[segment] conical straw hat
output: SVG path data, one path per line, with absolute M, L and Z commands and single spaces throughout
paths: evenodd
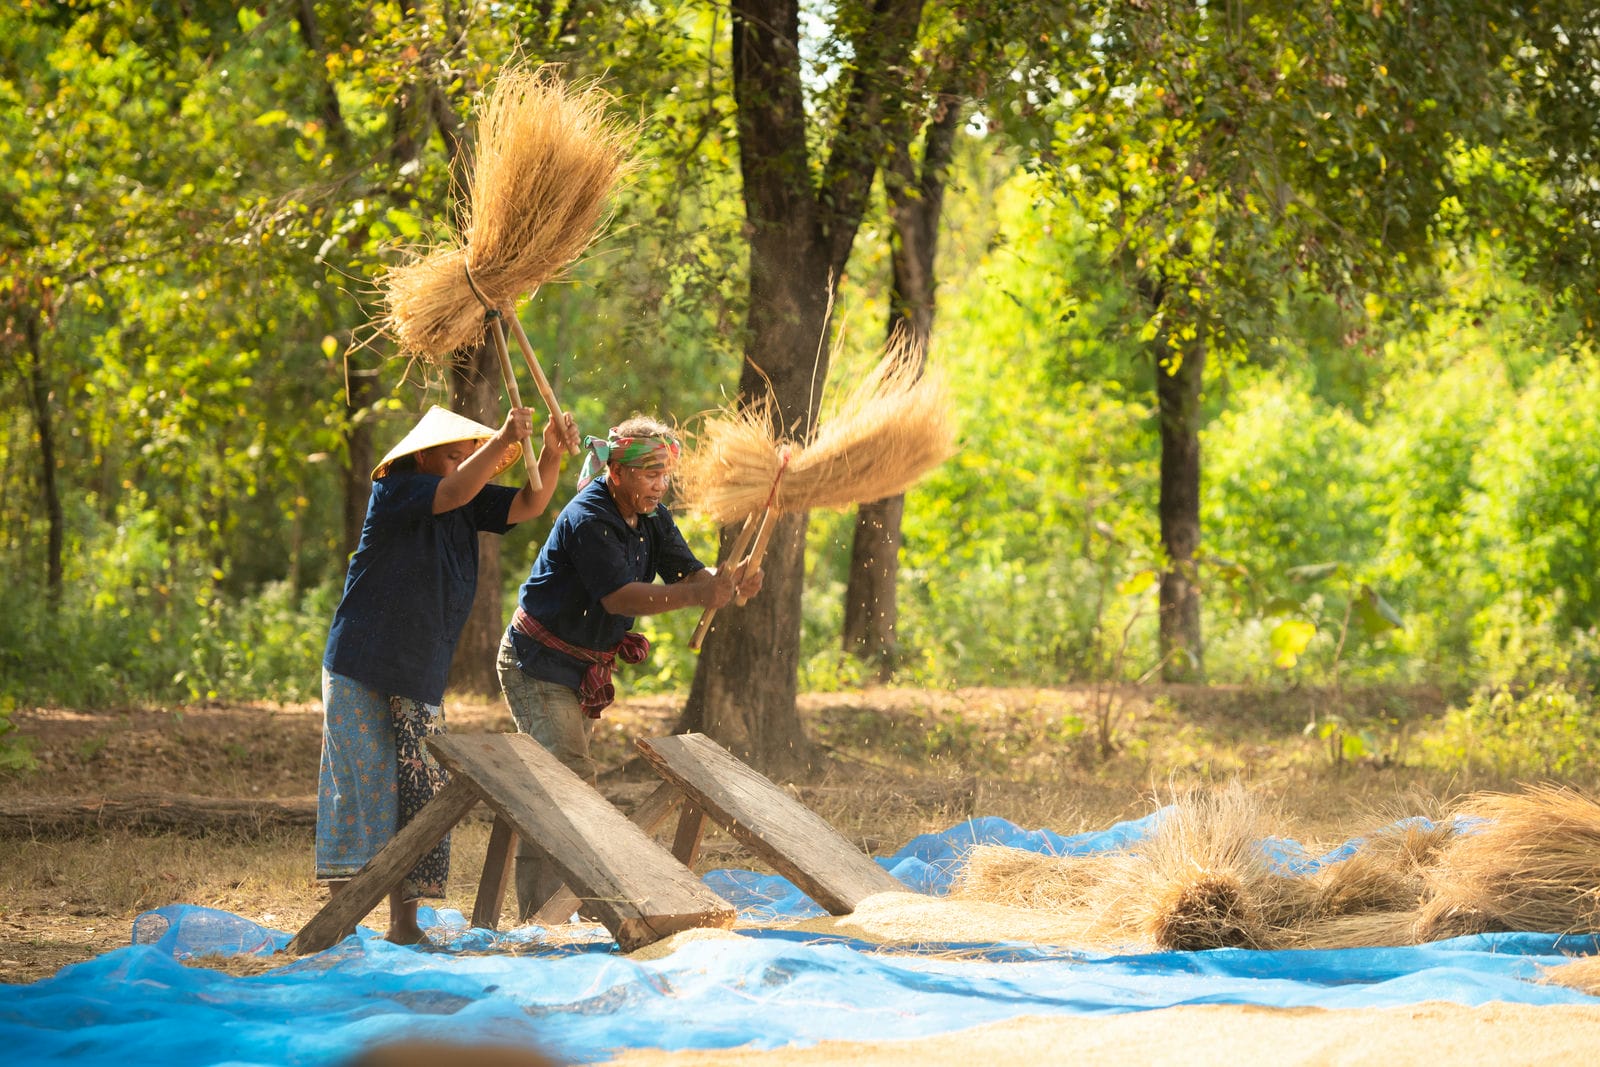
M 383 477 L 392 463 L 401 458 L 439 445 L 467 441 L 481 442 L 495 436 L 496 430 L 434 404 L 413 429 L 389 451 L 371 473 L 374 480 Z M 495 471 L 495 476 L 502 472 L 521 456 L 521 444 L 513 443 L 503 454 Z

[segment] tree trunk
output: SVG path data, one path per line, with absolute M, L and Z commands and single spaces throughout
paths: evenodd
M 954 138 L 960 122 L 959 98 L 944 94 L 938 101 L 942 109 L 926 129 L 920 178 L 906 142 L 894 146 L 883 177 L 893 225 L 891 306 L 886 336 L 903 330 L 915 341 L 919 359 L 925 357 L 935 312 L 936 278 L 934 268 L 945 187 Z M 845 599 L 841 642 L 845 651 L 874 666 L 880 683 L 891 680 L 898 655 L 897 580 L 904 496 L 898 496 L 863 504 L 858 507 Z
M 1159 638 L 1163 679 L 1169 682 L 1204 680 L 1200 616 L 1200 596 L 1194 559 L 1200 543 L 1200 404 L 1205 352 L 1201 343 L 1192 343 L 1187 351 L 1178 351 L 1165 341 L 1157 348 L 1156 377 L 1161 439 L 1159 506 L 1160 532 L 1169 565 L 1161 577 L 1159 593 Z
M 56 471 L 56 456 L 50 390 L 43 359 L 40 320 L 37 312 L 30 308 L 24 312 L 24 331 L 28 354 L 28 397 L 40 443 L 40 485 L 47 521 L 47 604 L 53 610 L 60 606 L 63 589 L 64 514 Z
M 480 533 L 478 577 L 473 608 L 459 640 L 448 679 L 449 689 L 491 697 L 500 693 L 495 661 L 506 620 L 503 609 L 500 535 Z M 485 343 L 465 353 L 461 361 L 452 365 L 450 377 L 453 410 L 489 426 L 498 426 L 503 420 L 505 407 L 497 403 L 501 369 L 489 343 Z M 521 461 L 511 469 L 526 477 Z
M 857 44 L 857 69 L 817 187 L 813 187 L 801 76 L 798 0 L 733 0 L 732 59 L 743 190 L 750 241 L 749 311 L 739 398 L 748 406 L 771 394 L 777 403 L 774 433 L 789 429 L 802 442 L 810 435 L 828 370 L 829 288 L 840 276 L 864 210 L 882 150 L 886 85 L 902 76 L 920 17 L 921 0 L 880 0 Z M 764 561 L 765 589 L 744 608 L 724 609 L 704 645 L 680 728 L 703 731 L 761 770 L 774 774 L 803 765 L 810 757 L 796 708 L 806 515 L 783 515 Z M 723 531 L 724 552 L 733 532 Z
M 357 549 L 371 490 L 371 471 L 376 464 L 370 422 L 365 416 L 365 410 L 375 399 L 378 374 L 377 370 L 350 370 L 348 374 L 347 406 L 346 411 L 349 424 L 346 441 L 349 462 L 343 477 L 343 553 L 347 560 Z

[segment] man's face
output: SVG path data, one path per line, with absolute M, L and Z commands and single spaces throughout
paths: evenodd
M 613 463 L 608 466 L 608 478 L 613 496 L 626 519 L 653 513 L 670 487 L 671 474 L 670 469 L 642 469 Z

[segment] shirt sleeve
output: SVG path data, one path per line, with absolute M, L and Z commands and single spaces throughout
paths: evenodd
M 704 564 L 693 554 L 669 513 L 662 509 L 659 524 L 655 573 L 667 584 L 675 583 L 705 568 Z
M 467 505 L 474 528 L 487 533 L 504 534 L 516 525 L 507 521 L 511 505 L 520 489 L 492 483 L 485 486 Z
M 434 497 L 441 477 L 423 473 L 407 473 L 387 476 L 375 481 L 369 503 L 370 518 L 377 523 L 420 519 L 431 517 Z

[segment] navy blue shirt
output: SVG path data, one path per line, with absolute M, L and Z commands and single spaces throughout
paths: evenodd
M 673 584 L 705 568 L 686 544 L 667 508 L 659 505 L 653 515 L 638 515 L 636 527 L 628 526 L 603 479 L 596 479 L 576 494 L 560 513 L 520 592 L 519 603 L 522 609 L 567 643 L 602 652 L 617 647 L 635 618 L 608 613 L 600 600 L 631 582 L 652 582 L 656 577 Z M 545 646 L 513 630 L 507 631 L 522 670 L 530 676 L 577 689 L 588 664 Z
M 441 703 L 453 651 L 472 607 L 478 574 L 478 532 L 502 534 L 513 526 L 506 520 L 518 488 L 488 484 L 466 505 L 437 516 L 431 512 L 440 476 L 409 472 L 392 474 L 374 482 L 358 547 L 350 562 L 343 594 L 330 628 L 323 663 L 328 670 L 351 678 L 387 695 L 400 695 L 428 704 Z

